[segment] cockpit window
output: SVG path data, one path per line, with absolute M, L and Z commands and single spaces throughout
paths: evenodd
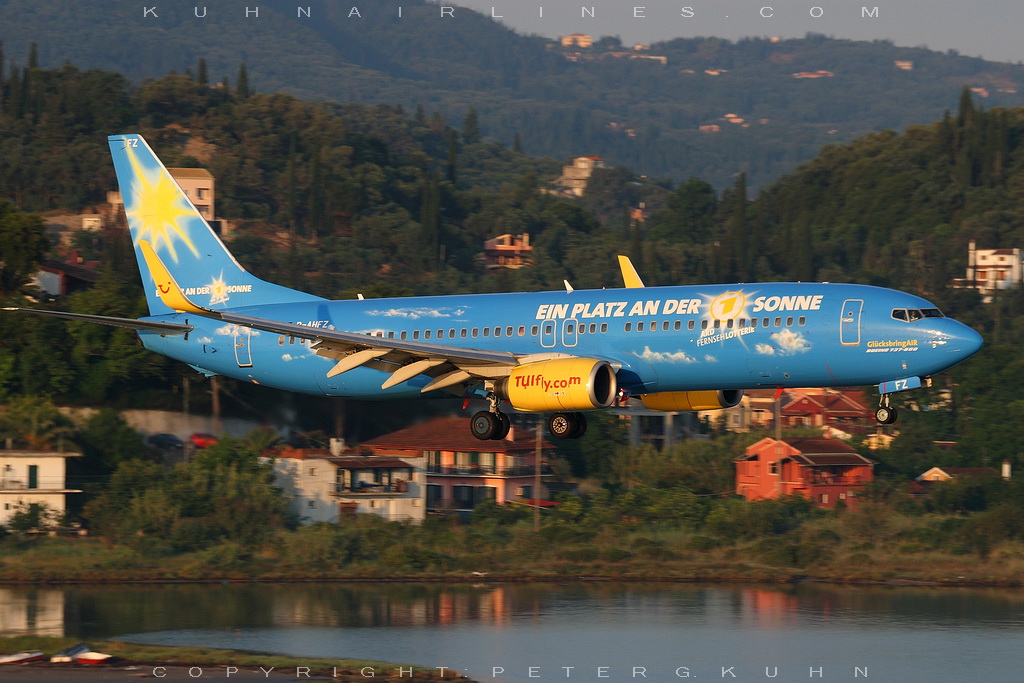
M 930 308 L 926 309 L 893 309 L 892 314 L 892 318 L 906 322 L 912 322 L 926 318 L 941 318 L 946 316 L 937 308 Z

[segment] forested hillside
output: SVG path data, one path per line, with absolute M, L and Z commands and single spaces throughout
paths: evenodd
M 0 0 L 0 36 L 22 67 L 32 42 L 37 43 L 39 64 L 51 68 L 70 63 L 118 72 L 137 82 L 175 72 L 196 74 L 199 58 L 206 59 L 209 81 L 237 83 L 240 62 L 247 64 L 249 84 L 261 92 L 286 92 L 307 99 L 401 105 L 411 112 L 418 104 L 456 126 L 472 107 L 480 113 L 483 138 L 510 144 L 518 132 L 522 149 L 532 154 L 557 157 L 598 155 L 638 173 L 681 181 L 696 175 L 721 190 L 744 172 L 751 187 L 760 187 L 814 156 L 823 145 L 851 140 L 870 132 L 939 119 L 964 85 L 977 88 L 988 106 L 1024 106 L 1024 68 L 920 48 L 903 48 L 884 41 L 860 42 L 813 36 L 800 40 L 747 39 L 736 42 L 710 38 L 679 39 L 638 50 L 607 37 L 590 48 L 563 49 L 537 36 L 520 36 L 479 14 L 460 7 L 453 18 L 442 19 L 438 5 L 421 0 L 403 1 L 401 19 L 396 7 L 339 5 L 321 0 L 300 3 L 312 13 L 305 19 L 288 0 L 261 1 L 257 17 L 241 6 L 164 3 L 148 16 L 134 0 L 107 0 L 102 3 L 69 3 L 64 0 Z
M 538 192 L 542 179 L 558 174 L 559 161 L 531 157 L 479 139 L 487 119 L 472 112 L 454 129 L 439 117 L 397 107 L 306 103 L 284 94 L 263 94 L 204 83 L 198 64 L 195 76 L 172 75 L 132 88 L 121 75 L 66 66 L 59 69 L 21 68 L 0 82 L 0 198 L 0 249 L 7 301 L 19 301 L 17 290 L 41 254 L 40 221 L 24 211 L 79 210 L 101 203 L 114 182 L 105 143 L 106 134 L 132 128 L 146 135 L 169 165 L 206 166 L 218 177 L 218 213 L 236 225 L 232 248 L 247 267 L 269 279 L 334 297 L 560 288 L 564 277 L 578 287 L 619 286 L 614 253 L 630 252 L 648 284 L 804 279 L 867 282 L 919 292 L 984 333 L 988 345 L 979 357 L 951 372 L 958 398 L 949 411 L 904 411 L 903 434 L 926 460 L 935 439 L 963 440 L 956 458 L 1019 456 L 1024 440 L 1013 426 L 1024 418 L 1024 404 L 1016 394 L 1024 369 L 1017 341 L 1024 330 L 1022 292 L 1013 291 L 984 306 L 972 292 L 947 288 L 951 278 L 964 276 L 967 239 L 976 238 L 979 247 L 1020 246 L 1024 235 L 1024 109 L 982 109 L 965 90 L 954 112 L 938 122 L 912 127 L 906 133 L 880 132 L 830 148 L 790 175 L 749 197 L 742 174 L 722 194 L 697 177 L 671 187 L 645 181 L 623 167 L 598 170 L 583 200 L 558 199 Z M 192 371 L 140 350 L 125 331 L 7 315 L 0 316 L 0 398 L 42 394 L 78 403 L 174 405 L 181 376 Z M 59 303 L 60 307 L 89 313 L 137 316 L 143 312 L 134 267 L 123 228 L 97 238 L 79 235 L 76 246 L 107 264 L 107 278 L 92 290 Z M 487 275 L 477 257 L 484 240 L 502 233 L 531 232 L 535 262 L 533 268 Z M 287 408 L 300 399 L 235 387 L 247 412 L 255 400 Z M 642 223 L 628 221 L 628 209 L 645 202 L 651 215 Z

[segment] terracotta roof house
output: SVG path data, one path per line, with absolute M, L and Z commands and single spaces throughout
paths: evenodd
M 850 508 L 856 505 L 856 495 L 862 491 L 865 484 L 873 480 L 874 462 L 862 456 L 851 447 L 838 439 L 818 438 L 785 438 L 781 440 L 765 438 L 747 448 L 744 455 L 736 459 L 736 493 L 750 500 L 772 499 L 788 495 L 801 495 L 813 501 L 820 507 L 833 508 L 841 501 Z
M 395 521 L 421 522 L 424 518 L 425 477 L 422 457 L 383 457 L 348 454 L 336 456 L 325 450 L 285 448 L 279 451 L 274 461 L 275 483 L 285 491 L 291 512 L 307 522 L 326 522 L 337 523 L 354 514 L 374 514 Z
M 546 488 L 542 483 L 540 491 L 535 491 L 536 439 L 534 434 L 514 425 L 505 440 L 481 441 L 473 437 L 464 427 L 464 417 L 439 418 L 364 442 L 361 447 L 376 456 L 424 457 L 426 465 L 426 511 L 454 510 L 467 512 L 480 502 L 491 500 L 499 504 L 532 501 L 548 496 Z M 546 462 L 546 455 L 554 450 L 548 442 L 541 441 L 541 481 L 552 478 L 551 471 Z

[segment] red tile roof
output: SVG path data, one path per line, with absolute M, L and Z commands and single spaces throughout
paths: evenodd
M 535 448 L 535 433 L 513 426 L 514 441 L 509 439 L 480 441 L 470 433 L 468 417 L 449 417 L 435 419 L 363 442 L 362 447 L 373 449 L 412 449 L 419 450 L 428 449 L 475 452 L 502 452 L 531 450 Z M 542 449 L 552 449 L 551 444 L 542 440 Z

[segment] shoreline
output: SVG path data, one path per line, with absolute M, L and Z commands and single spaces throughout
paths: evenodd
M 102 578 L 48 577 L 0 578 L 0 586 L 14 587 L 33 586 L 52 586 L 161 585 L 351 583 L 511 584 L 520 583 L 683 583 L 791 585 L 806 583 L 843 586 L 943 587 L 958 588 L 1024 588 L 1024 579 L 1011 579 L 959 577 L 915 577 L 833 576 L 802 572 L 767 572 L 763 570 L 751 573 L 727 571 L 717 575 L 695 574 L 680 575 L 664 574 L 647 575 L 586 573 L 572 574 L 421 574 L 376 576 L 356 575 L 317 575 L 313 576 L 214 574 L 203 577 L 134 577 L 111 576 Z

